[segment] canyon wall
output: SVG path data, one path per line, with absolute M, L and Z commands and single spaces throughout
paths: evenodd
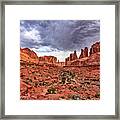
M 38 57 L 36 53 L 28 48 L 20 48 L 20 60 L 22 61 L 34 63 L 40 64 L 38 63 L 51 63 L 55 64 L 57 61 L 57 57 L 51 56 L 42 56 Z
M 33 51 L 28 48 L 20 48 L 20 60 L 22 61 L 29 62 L 38 63 L 39 61 L 37 54 Z
M 86 46 L 83 50 L 82 48 L 81 51 L 79 58 L 76 56 L 76 50 L 75 52 L 70 54 L 70 56 L 65 59 L 65 65 L 68 66 L 78 66 L 93 65 L 100 65 L 100 42 L 96 42 L 96 43 L 92 45 L 90 49 L 89 54 L 88 53 L 88 49 Z M 75 56 L 77 57 L 72 57 Z
M 53 56 L 42 56 L 38 57 L 36 53 L 28 48 L 21 48 L 20 51 L 20 60 L 23 61 L 34 63 L 40 64 L 44 63 L 53 64 L 60 66 L 79 66 L 94 65 L 99 65 L 100 63 L 100 42 L 97 42 L 91 46 L 89 51 L 88 48 L 88 47 L 83 48 L 85 49 L 81 49 L 81 52 L 78 58 L 76 51 L 76 50 L 72 53 L 70 53 L 69 57 L 65 58 L 65 62 L 59 62 L 59 59 L 57 62 L 57 57 Z

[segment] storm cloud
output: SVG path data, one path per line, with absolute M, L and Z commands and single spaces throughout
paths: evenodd
M 90 45 L 96 41 L 99 41 L 100 39 L 100 21 L 98 20 L 21 20 L 20 23 L 20 47 L 27 47 L 33 49 L 38 52 L 45 52 L 66 51 L 71 51 L 75 50 L 80 51 L 80 49 L 86 47 L 90 47 Z
M 79 20 L 75 21 L 71 20 L 54 20 L 46 21 L 48 20 L 43 21 L 37 20 L 21 20 L 20 23 L 20 39 L 21 47 L 26 47 L 39 49 L 41 46 L 49 46 L 56 49 L 65 51 L 68 50 L 72 50 L 77 49 L 77 50 L 85 46 L 89 46 L 90 43 L 100 39 L 100 21 L 98 20 Z

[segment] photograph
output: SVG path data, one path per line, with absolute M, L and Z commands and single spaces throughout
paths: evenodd
M 114 0 L 96 1 L 79 0 L 77 1 L 49 1 L 18 1 L 14 2 L 4 1 L 2 5 L 1 24 L 2 31 L 1 32 L 1 48 L 2 52 L 1 56 L 2 60 L 1 63 L 2 67 L 1 94 L 1 114 L 3 119 L 55 119 L 105 119 L 103 120 L 112 119 L 119 119 L 119 67 L 119 13 L 120 5 L 118 1 L 114 3 Z
M 20 100 L 100 100 L 100 20 L 20 20 Z

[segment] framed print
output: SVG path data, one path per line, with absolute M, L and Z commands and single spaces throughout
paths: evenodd
M 88 1 L 74 1 L 71 0 L 67 1 L 3 1 L 1 3 L 1 73 L 1 118 L 4 119 L 119 119 L 119 12 L 120 6 L 118 0 Z

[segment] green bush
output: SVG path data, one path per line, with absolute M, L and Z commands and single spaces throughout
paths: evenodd
M 80 100 L 80 96 L 78 95 L 73 95 L 72 98 L 72 100 Z
M 62 71 L 59 76 L 60 79 L 62 84 L 69 83 L 71 83 L 73 80 L 75 76 L 75 74 L 70 71 Z
M 48 94 L 56 94 L 56 92 L 57 92 L 55 88 L 49 88 L 47 91 Z

